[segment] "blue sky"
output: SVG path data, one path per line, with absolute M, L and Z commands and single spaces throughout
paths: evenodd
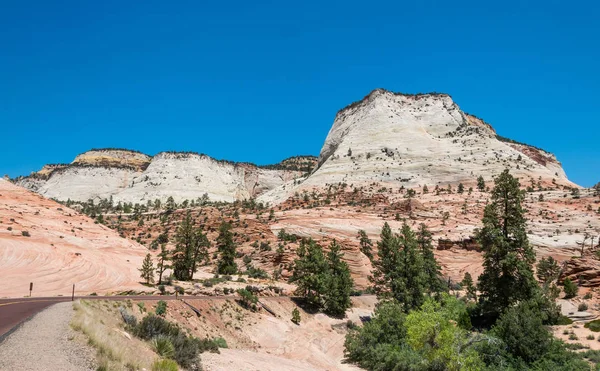
M 571 180 L 587 187 L 600 181 L 599 116 L 600 5 L 590 1 L 449 2 L 445 1 L 314 2 L 252 1 L 209 2 L 189 1 L 31 1 L 0 2 L 0 121 L 2 137 L 0 144 L 0 173 L 15 177 L 38 169 L 45 163 L 69 162 L 79 153 L 95 147 L 125 147 L 152 154 L 165 150 L 198 151 L 218 158 L 267 164 L 298 154 L 318 154 L 338 109 L 362 97 L 375 88 L 412 93 L 434 91 L 450 93 L 461 109 L 485 119 L 502 135 L 547 149 L 557 155 Z

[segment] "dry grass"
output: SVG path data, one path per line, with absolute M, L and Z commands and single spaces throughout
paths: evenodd
M 106 301 L 79 301 L 73 304 L 75 312 L 71 325 L 74 330 L 82 332 L 88 339 L 88 343 L 97 350 L 98 370 L 109 370 L 113 371 L 150 369 L 153 362 L 157 357 L 146 343 L 126 333 L 118 309 L 121 305 L 126 306 L 126 304 Z

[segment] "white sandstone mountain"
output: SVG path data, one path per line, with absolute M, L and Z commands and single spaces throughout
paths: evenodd
M 162 152 L 152 157 L 134 151 L 115 149 L 101 149 L 86 152 L 80 155 L 70 164 L 46 165 L 42 170 L 27 177 L 17 179 L 16 183 L 24 187 L 37 192 L 46 197 L 61 200 L 85 201 L 112 197 L 114 201 L 139 203 L 157 199 L 164 201 L 171 195 L 176 202 L 196 199 L 206 194 L 213 201 L 231 201 L 253 197 L 302 175 L 302 171 L 292 170 L 294 166 L 284 166 L 280 169 L 260 168 L 251 164 L 219 161 L 203 154 Z
M 404 186 L 409 188 L 474 182 L 480 174 L 487 181 L 507 168 L 526 185 L 537 182 L 576 186 L 568 180 L 560 164 L 552 154 L 532 146 L 518 143 L 497 135 L 492 127 L 477 117 L 462 112 L 449 95 L 436 93 L 411 95 L 394 93 L 379 88 L 360 100 L 339 111 L 322 149 L 316 165 L 309 176 L 300 183 L 296 179 L 309 170 L 312 158 L 300 157 L 290 163 L 296 166 L 267 169 L 248 164 L 238 164 L 216 160 L 204 155 L 166 152 L 150 157 L 137 152 L 117 150 L 100 150 L 85 152 L 68 165 L 48 165 L 39 172 L 18 180 L 18 184 L 51 198 L 83 201 L 93 198 L 106 198 L 113 196 L 114 201 L 141 202 L 173 196 L 176 201 L 199 198 L 206 192 L 211 200 L 230 201 L 259 196 L 260 201 L 275 203 L 283 201 L 295 192 L 341 183 L 357 186 L 377 183 L 381 185 Z M 289 169 L 298 169 L 298 162 L 303 162 L 302 172 Z

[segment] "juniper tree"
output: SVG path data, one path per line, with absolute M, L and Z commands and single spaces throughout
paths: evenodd
M 493 317 L 497 316 L 510 306 L 520 301 L 524 301 L 533 297 L 538 287 L 533 272 L 532 266 L 535 261 L 535 254 L 527 238 L 524 214 L 521 204 L 523 197 L 518 180 L 506 170 L 495 179 L 495 185 L 491 193 L 491 202 L 484 208 L 483 226 L 476 234 L 484 252 L 484 272 L 480 275 L 478 285 L 484 312 Z
M 464 185 L 461 183 L 459 183 L 457 191 L 457 193 L 462 194 L 464 191 Z
M 146 284 L 153 283 L 154 281 L 154 269 L 151 255 L 152 254 L 148 253 L 145 258 L 142 264 L 142 266 L 139 270 L 141 274 L 140 276 L 145 280 Z
M 220 255 L 217 265 L 217 273 L 228 275 L 237 273 L 237 264 L 235 263 L 236 251 L 236 246 L 233 240 L 233 234 L 231 231 L 231 224 L 226 222 L 222 222 L 219 228 L 219 234 L 217 240 L 217 249 Z

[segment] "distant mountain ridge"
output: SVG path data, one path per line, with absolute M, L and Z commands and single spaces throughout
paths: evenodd
M 310 156 L 296 156 L 273 165 L 259 166 L 253 164 L 218 160 L 206 155 L 192 152 L 162 152 L 152 157 L 136 151 L 112 148 L 91 150 L 77 156 L 71 164 L 46 165 L 41 170 L 26 177 L 17 178 L 16 183 L 45 196 L 62 200 L 86 201 L 90 199 L 113 197 L 114 201 L 137 202 L 172 197 L 177 201 L 198 198 L 205 194 L 213 201 L 231 201 L 255 197 L 265 202 L 277 203 L 283 201 L 295 192 L 342 183 L 355 185 L 379 183 L 392 185 L 397 184 L 410 188 L 472 182 L 479 176 L 489 180 L 507 168 L 526 183 L 539 182 L 577 186 L 568 180 L 560 163 L 554 155 L 537 147 L 515 141 L 498 135 L 490 124 L 473 115 L 463 112 L 447 93 L 405 94 L 376 89 L 359 101 L 350 104 L 338 112 L 318 157 Z

